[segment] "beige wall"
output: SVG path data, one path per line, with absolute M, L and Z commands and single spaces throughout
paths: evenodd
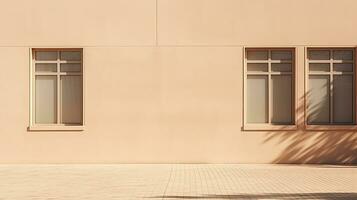
M 357 162 L 357 134 L 353 132 L 305 132 L 302 126 L 304 95 L 304 46 L 357 46 L 357 27 L 353 20 L 357 18 L 357 1 L 353 0 L 186 0 L 63 0 L 55 3 L 47 0 L 13 0 L 0 7 L 0 92 L 0 163 L 192 163 L 334 163 Z M 81 132 L 29 132 L 29 61 L 30 47 L 84 47 L 85 87 L 85 130 Z M 252 46 L 283 47 L 297 47 L 297 88 L 299 129 L 295 131 L 242 131 L 243 119 L 243 48 Z

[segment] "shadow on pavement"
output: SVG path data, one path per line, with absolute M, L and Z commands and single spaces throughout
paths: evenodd
M 147 198 L 156 198 L 179 199 L 239 199 L 237 200 L 246 199 L 256 200 L 263 199 L 270 200 L 274 199 L 279 200 L 291 200 L 300 199 L 304 200 L 309 199 L 332 200 L 353 200 L 357 199 L 357 193 L 266 193 L 264 194 L 241 194 L 221 195 L 217 194 L 217 195 L 191 195 L 193 196 L 187 195 L 188 196 L 182 195 L 169 195 L 149 197 Z

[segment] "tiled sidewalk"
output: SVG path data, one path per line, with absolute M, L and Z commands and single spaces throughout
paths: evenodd
M 55 200 L 102 200 L 125 199 L 234 199 L 254 199 L 265 200 L 280 199 L 284 200 L 299 199 L 350 200 L 357 199 L 357 166 L 344 166 L 304 165 L 265 165 L 201 164 L 189 165 L 170 164 L 166 165 L 0 165 L 0 200 Z

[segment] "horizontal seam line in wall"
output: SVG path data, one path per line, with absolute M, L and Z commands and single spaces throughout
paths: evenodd
M 65 46 L 57 45 L 44 46 L 42 45 L 30 45 L 32 46 L 26 45 L 11 45 L 13 46 L 7 45 L 0 45 L 0 48 L 9 48 L 13 47 L 14 48 L 18 47 L 37 48 L 70 48 L 77 47 L 75 48 L 88 47 L 139 47 L 146 47 L 150 48 L 155 47 L 254 47 L 252 48 L 257 47 L 257 48 L 262 47 L 310 47 L 356 47 L 357 45 L 346 44 L 336 45 L 320 45 L 311 44 L 307 45 L 63 45 Z

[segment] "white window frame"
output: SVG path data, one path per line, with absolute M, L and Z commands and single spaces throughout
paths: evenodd
M 243 47 L 243 58 L 244 62 L 243 67 L 243 97 L 244 95 L 243 102 L 243 130 L 250 131 L 268 131 L 272 130 L 277 131 L 290 131 L 297 130 L 297 123 L 298 125 L 297 118 L 297 87 L 297 61 L 296 57 L 297 57 L 296 53 L 297 51 L 295 47 Z M 247 56 L 247 50 L 268 50 L 269 54 L 272 50 L 290 50 L 292 53 L 292 62 L 291 60 L 292 68 L 291 74 L 292 82 L 292 100 L 291 104 L 292 108 L 292 124 L 286 125 L 280 125 L 270 123 L 271 108 L 272 104 L 270 93 L 271 88 L 271 84 L 268 84 L 269 101 L 268 102 L 268 123 L 248 123 L 247 120 L 247 79 L 248 75 L 254 75 L 255 73 L 248 73 L 247 69 L 247 65 L 250 61 L 248 63 Z M 269 55 L 269 60 L 263 62 L 268 64 L 268 72 L 256 73 L 256 74 L 268 74 L 268 81 L 271 82 L 270 78 L 272 74 L 283 74 L 286 72 L 271 72 L 271 63 L 280 63 L 276 61 L 272 62 Z M 261 63 L 260 61 L 257 62 Z
M 28 130 L 31 131 L 80 131 L 84 130 L 85 122 L 85 71 L 84 67 L 83 52 L 84 54 L 83 48 L 30 48 L 30 101 L 29 124 Z M 34 115 L 35 111 L 35 78 L 36 74 L 47 75 L 52 75 L 57 74 L 57 102 L 61 99 L 59 87 L 60 87 L 60 75 L 80 75 L 82 78 L 82 123 L 77 125 L 73 125 L 63 124 L 59 123 L 59 119 L 61 118 L 60 105 L 58 102 L 57 105 L 57 123 L 53 124 L 39 124 L 35 123 L 35 119 Z M 60 61 L 58 54 L 58 58 L 57 61 L 35 61 L 35 51 L 55 51 L 59 54 L 59 51 L 81 51 L 81 61 Z M 57 72 L 35 72 L 35 62 L 40 63 L 57 63 Z M 60 63 L 81 63 L 81 72 L 60 72 Z

